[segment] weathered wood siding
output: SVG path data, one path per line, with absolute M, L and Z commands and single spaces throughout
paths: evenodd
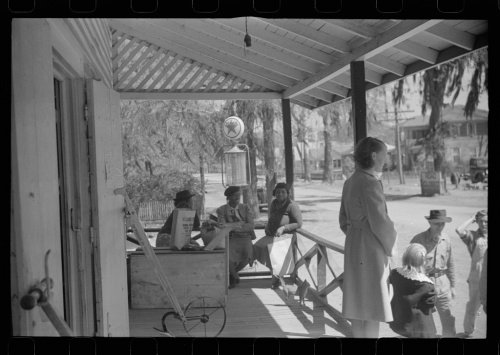
M 92 138 L 91 149 L 92 192 L 94 201 L 92 215 L 96 238 L 96 282 L 98 329 L 98 336 L 129 336 L 127 293 L 126 262 L 124 207 L 123 196 L 114 194 L 114 190 L 124 185 L 121 137 L 121 125 L 119 101 L 119 94 L 98 81 L 91 80 L 87 82 L 90 120 L 91 124 L 89 130 Z
M 12 24 L 12 90 L 11 143 L 12 170 L 11 181 L 11 302 L 13 317 L 13 335 L 34 336 L 46 336 L 59 335 L 38 307 L 28 312 L 20 308 L 19 301 L 32 285 L 44 278 L 44 254 L 50 248 L 49 267 L 50 277 L 54 280 L 53 297 L 50 302 L 59 314 L 63 315 L 62 267 L 61 262 L 61 243 L 59 219 L 58 178 L 56 132 L 56 118 L 54 104 L 54 92 L 50 27 L 45 19 L 13 19 Z
M 184 307 L 191 301 L 200 296 L 210 297 L 218 301 L 224 306 L 226 302 L 228 273 L 226 263 L 226 250 L 220 250 L 205 252 L 198 251 L 194 252 L 173 251 L 157 249 L 156 254 L 166 276 L 174 287 L 175 294 L 180 304 Z M 135 251 L 130 253 L 131 308 L 135 309 L 148 308 L 171 308 L 169 299 L 158 280 L 143 252 Z M 211 301 L 207 300 L 208 305 L 214 305 Z
M 98 80 L 102 80 L 108 88 L 112 88 L 112 66 L 111 62 L 112 44 L 112 39 L 110 30 L 106 19 L 78 18 L 66 18 L 63 21 L 70 30 L 81 48 L 86 60 L 88 77 Z

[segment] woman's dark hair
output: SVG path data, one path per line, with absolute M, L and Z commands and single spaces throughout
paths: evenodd
M 372 156 L 373 151 L 377 153 L 386 147 L 385 143 L 379 139 L 372 137 L 366 137 L 359 141 L 356 145 L 354 152 L 354 159 L 356 163 L 358 163 L 361 168 L 366 169 L 373 167 L 374 163 Z
M 286 189 L 288 195 L 290 195 L 290 187 L 285 183 L 278 183 L 275 186 L 274 190 L 273 188 L 273 196 L 275 196 L 278 189 Z

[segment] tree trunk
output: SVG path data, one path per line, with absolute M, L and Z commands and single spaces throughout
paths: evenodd
M 311 176 L 309 166 L 309 160 L 306 146 L 307 144 L 304 140 L 303 142 L 303 165 L 304 177 L 304 181 L 309 182 L 311 181 Z
M 269 208 L 272 198 L 272 192 L 276 183 L 275 151 L 274 140 L 274 123 L 275 113 L 272 104 L 264 101 L 261 108 L 261 118 L 263 126 L 264 161 L 266 173 L 266 200 Z
M 332 142 L 332 123 L 329 114 L 323 113 L 324 133 L 324 162 L 323 181 L 332 184 L 334 180 L 333 175 L 333 165 Z
M 205 173 L 204 164 L 205 166 L 204 160 L 204 156 L 203 152 L 200 152 L 199 156 L 200 170 L 200 176 L 201 196 L 201 205 L 200 210 L 201 208 L 201 213 L 200 218 L 203 219 L 205 214 Z

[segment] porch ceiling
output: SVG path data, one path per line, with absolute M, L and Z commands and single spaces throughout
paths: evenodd
M 251 47 L 244 48 L 245 18 L 213 19 L 109 19 L 112 35 L 113 88 L 125 99 L 269 99 L 288 98 L 295 103 L 311 109 L 350 97 L 350 61 L 364 60 L 367 89 L 382 85 L 463 55 L 487 45 L 488 20 L 413 20 L 269 19 L 248 17 L 247 28 L 252 40 Z

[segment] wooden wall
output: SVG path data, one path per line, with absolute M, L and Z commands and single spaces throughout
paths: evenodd
M 102 80 L 108 88 L 112 88 L 112 65 L 111 58 L 112 44 L 111 33 L 107 24 L 107 20 L 103 19 L 81 18 L 67 18 L 61 20 L 75 38 L 76 43 L 85 57 L 86 71 L 86 77 L 98 80 Z
M 49 263 L 50 276 L 54 281 L 53 298 L 51 303 L 59 314 L 63 314 L 61 247 L 59 220 L 58 179 L 53 77 L 50 25 L 44 19 L 13 19 L 12 24 L 12 92 L 11 141 L 12 166 L 11 185 L 11 295 L 13 319 L 13 334 L 31 336 L 58 334 L 38 308 L 27 312 L 20 308 L 19 301 L 32 284 L 44 278 L 44 253 L 51 248 Z

